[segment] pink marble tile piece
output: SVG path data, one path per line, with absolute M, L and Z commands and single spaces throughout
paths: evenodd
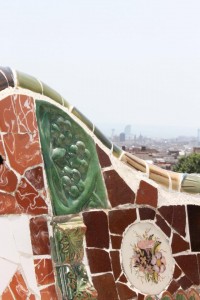
M 38 134 L 27 134 L 29 133 L 21 134 L 14 134 L 10 133 L 12 134 L 5 134 L 4 137 L 4 141 L 7 154 L 9 160 L 12 168 L 22 175 L 26 169 L 42 163 L 42 159 L 40 147 L 39 143 Z
M 43 255 L 50 254 L 50 247 L 49 234 L 47 225 L 47 221 L 45 217 L 39 216 L 41 217 L 35 217 L 30 219 L 30 223 L 31 241 L 33 250 L 33 254 L 36 255 Z

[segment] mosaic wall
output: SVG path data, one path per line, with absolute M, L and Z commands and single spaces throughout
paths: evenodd
M 113 144 L 84 116 L 57 93 L 35 78 L 7 68 L 0 68 L 0 242 L 0 296 L 1 300 L 36 299 L 48 300 L 65 299 L 120 300 L 141 299 L 199 299 L 200 283 L 200 235 L 199 177 L 173 173 L 149 166 L 144 162 L 123 151 Z

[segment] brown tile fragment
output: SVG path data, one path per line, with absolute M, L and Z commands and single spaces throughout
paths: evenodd
M 167 224 L 164 219 L 157 214 L 156 217 L 157 220 L 156 223 L 167 236 L 170 237 L 171 233 L 171 229 L 170 228 Z
M 6 288 L 3 293 L 1 297 L 1 300 L 15 300 L 13 297 L 13 296 L 9 288 Z
M 102 168 L 111 166 L 111 162 L 109 156 L 97 145 L 99 144 L 96 144 L 96 148 L 100 164 Z
M 144 300 L 145 298 L 146 297 L 142 294 L 138 293 L 138 297 L 137 300 Z
M 31 218 L 30 221 L 31 243 L 32 241 L 33 254 L 36 255 L 41 255 L 50 254 L 50 245 L 48 229 L 47 225 L 47 221 L 45 217 L 40 216 L 40 217 Z
M 116 282 L 116 285 L 118 292 L 120 300 L 129 300 L 137 296 L 137 294 L 126 285 L 124 284 L 122 284 L 118 282 L 117 284 Z
M 179 255 L 181 256 L 174 257 L 179 266 L 185 274 L 193 283 L 194 284 L 198 285 L 199 283 L 199 273 L 197 261 L 197 256 L 195 255 Z
M 173 278 L 176 279 L 180 277 L 182 273 L 182 270 L 176 265 L 178 264 L 175 264 L 174 275 L 173 273 Z
M 87 249 L 86 251 L 90 268 L 91 273 L 95 273 L 108 272 L 112 270 L 111 267 L 110 258 L 108 252 L 105 251 L 100 249 Z
M 25 176 L 29 181 L 37 190 L 41 190 L 44 186 L 43 172 L 42 167 L 38 166 L 40 167 L 36 167 L 29 170 L 25 172 Z
M 121 249 L 122 236 L 112 235 L 110 235 L 111 239 L 112 249 Z
M 178 289 L 180 286 L 177 282 L 173 280 L 170 284 L 167 290 L 167 291 L 173 295 Z
M 120 275 L 122 271 L 120 261 L 119 251 L 110 251 L 111 263 L 112 267 L 115 280 L 117 280 Z
M 127 280 L 125 275 L 123 274 L 122 274 L 119 279 L 119 281 L 123 283 L 127 283 Z
M 105 248 L 109 248 L 109 238 L 108 225 L 108 221 L 106 213 L 103 211 L 92 211 L 88 212 L 84 212 L 83 215 L 83 219 L 85 224 L 87 228 L 86 233 L 86 241 L 87 247 Z
M 116 288 L 114 279 L 112 274 L 108 273 L 109 274 L 105 274 L 98 276 L 96 276 L 92 277 L 92 279 L 94 286 L 97 291 L 98 295 L 98 300 L 119 300 L 119 299 Z
M 181 287 L 183 290 L 186 290 L 192 286 L 193 284 L 190 279 L 186 276 L 181 277 L 178 281 L 178 285 L 179 283 Z
M 110 232 L 113 233 L 118 234 L 122 234 L 126 228 L 128 226 L 133 223 L 136 219 L 136 209 L 125 209 L 123 210 L 115 210 L 109 211 L 109 224 Z
M 137 204 L 142 204 L 151 205 L 151 206 L 156 208 L 157 206 L 158 193 L 157 188 L 154 187 L 146 182 L 142 180 L 141 179 L 140 184 L 137 194 L 136 201 Z
M 175 205 L 177 206 L 164 206 L 160 208 L 159 207 L 159 211 L 164 218 L 177 232 L 183 236 L 185 236 L 186 233 L 185 230 L 186 223 L 185 222 L 186 219 L 185 206 L 179 205 Z
M 140 221 L 141 220 L 154 220 L 155 216 L 155 211 L 153 209 L 146 207 L 142 208 L 139 208 Z
M 189 244 L 189 243 L 184 240 L 179 234 L 174 233 L 173 236 L 172 243 L 171 248 L 172 246 L 172 253 L 174 254 L 180 252 L 185 251 L 190 249 Z
M 116 171 L 112 170 L 111 170 L 103 173 L 105 181 L 106 187 L 107 187 L 108 197 L 113 208 L 119 205 L 127 204 L 131 203 L 132 204 L 134 203 L 135 195 L 134 193 L 126 183 L 118 174 Z
M 13 277 L 12 280 L 9 285 L 15 298 L 15 299 L 26 300 L 29 292 L 23 277 L 20 272 L 17 271 Z

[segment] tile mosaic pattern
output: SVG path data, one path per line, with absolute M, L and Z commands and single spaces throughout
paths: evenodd
M 170 281 L 156 297 L 160 299 L 199 299 L 200 281 L 200 261 L 199 236 L 193 234 L 199 218 L 198 209 L 192 203 L 175 205 L 181 197 L 181 193 L 171 193 L 172 203 L 160 202 L 162 188 L 152 184 L 147 177 L 168 188 L 179 190 L 181 182 L 183 191 L 199 192 L 198 178 L 193 175 L 182 176 L 175 173 L 170 173 L 154 167 L 148 167 L 143 161 L 124 152 L 112 143 L 80 112 L 74 108 L 55 91 L 35 78 L 19 72 L 14 76 L 10 68 L 0 68 L 0 88 L 3 92 L 0 102 L 0 236 L 1 243 L 0 252 L 0 295 L 3 300 L 15 299 L 47 299 L 106 300 L 155 299 L 155 295 L 150 295 L 130 283 L 123 268 L 121 250 L 125 233 L 132 224 L 148 222 L 162 233 L 170 249 L 174 264 L 173 275 Z M 145 178 L 141 176 L 139 182 L 135 175 L 129 172 L 122 171 L 127 164 L 133 169 L 147 173 Z M 154 254 L 156 268 L 163 268 L 164 263 Z M 78 200 L 82 191 L 85 198 L 82 204 Z M 80 160 L 87 162 L 80 167 Z M 48 102 L 44 96 L 52 98 Z M 94 193 L 94 180 L 97 188 Z M 91 203 L 91 190 L 94 198 Z M 26 89 L 30 90 L 26 96 Z M 116 164 L 116 158 L 120 158 Z

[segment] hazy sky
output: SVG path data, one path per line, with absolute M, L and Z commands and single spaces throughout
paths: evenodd
M 111 133 L 111 128 L 123 129 L 126 124 L 131 124 L 133 133 L 142 133 L 156 136 L 166 133 L 172 136 L 176 134 L 197 134 L 197 129 L 200 124 L 200 0 L 194 0 L 58 0 L 36 0 L 32 1 L 22 0 L 2 0 L 0 8 L 0 26 L 1 30 L 0 45 L 0 51 L 1 65 L 7 65 L 35 76 L 39 78 L 62 94 L 70 103 L 76 106 L 97 125 L 107 133 Z

